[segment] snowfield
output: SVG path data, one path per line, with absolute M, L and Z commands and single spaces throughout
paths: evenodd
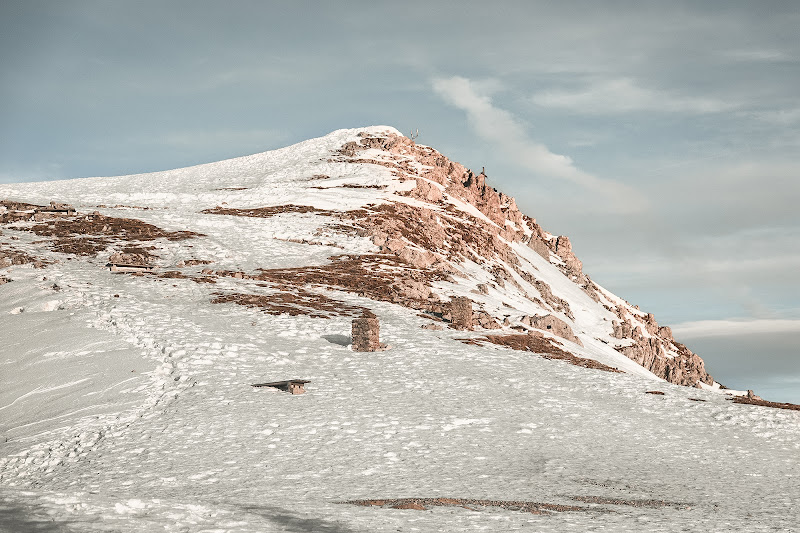
M 574 318 L 549 310 L 569 323 L 582 346 L 543 331 L 573 354 L 623 370 L 617 373 L 585 368 L 502 346 L 466 344 L 463 339 L 482 337 L 488 330 L 456 331 L 416 309 L 335 288 L 314 287 L 312 292 L 348 306 L 369 308 L 379 319 L 386 352 L 351 351 L 351 317 L 339 312 L 322 319 L 308 314 L 268 314 L 261 309 L 232 303 L 211 303 L 216 295 L 239 293 L 274 297 L 276 284 L 218 273 L 329 265 L 329 256 L 374 254 L 378 248 L 369 236 L 326 229 L 337 220 L 316 212 L 288 212 L 263 218 L 201 213 L 219 206 L 242 209 L 295 205 L 342 211 L 393 201 L 416 205 L 405 195 L 416 182 L 399 180 L 390 167 L 367 162 L 342 162 L 329 155 L 359 136 L 397 130 L 378 127 L 341 131 L 276 151 L 197 167 L 143 175 L 0 186 L 0 199 L 46 205 L 52 200 L 71 203 L 79 213 L 138 219 L 167 231 L 194 231 L 203 236 L 184 240 L 153 240 L 158 272 L 173 271 L 188 258 L 206 261 L 180 269 L 187 277 L 117 274 L 104 267 L 113 248 L 92 257 L 56 252 L 24 222 L 0 226 L 0 249 L 21 251 L 45 262 L 1 267 L 0 322 L 0 531 L 129 532 L 215 532 L 575 531 L 800 531 L 800 412 L 737 404 L 716 387 L 693 388 L 667 383 L 613 348 L 629 341 L 611 336 L 612 306 L 629 304 L 603 290 L 597 302 L 550 261 L 520 242 L 510 244 L 524 266 L 568 304 Z M 453 278 L 432 284 L 440 299 L 466 295 L 493 317 L 543 314 L 543 308 L 525 296 L 523 278 L 499 286 L 480 263 L 461 262 Z M 345 502 L 406 498 L 445 498 L 535 503 L 576 508 L 532 513 L 501 505 L 427 505 L 425 511 Z M 286 379 L 310 379 L 302 396 L 250 385 Z M 473 207 L 452 198 L 453 209 L 485 217 Z M 364 160 L 388 157 L 372 148 L 357 155 Z M 213 282 L 198 282 L 204 268 L 217 272 Z M 492 334 L 520 333 L 505 325 Z

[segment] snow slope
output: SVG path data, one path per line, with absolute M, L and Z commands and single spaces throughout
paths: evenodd
M 7 266 L 0 273 L 11 282 L 0 285 L 0 531 L 334 531 L 793 531 L 799 521 L 800 421 L 799 412 L 735 404 L 717 389 L 703 390 L 667 383 L 614 348 L 635 344 L 634 337 L 615 337 L 612 324 L 622 309 L 646 338 L 657 338 L 642 312 L 601 288 L 584 289 L 590 282 L 551 247 L 548 259 L 526 243 L 538 226 L 497 219 L 496 213 L 428 177 L 419 157 L 367 146 L 342 154 L 342 146 L 398 132 L 386 127 L 341 131 L 277 151 L 190 168 L 144 175 L 0 186 L 0 199 L 44 205 L 52 200 L 71 203 L 82 213 L 137 219 L 167 231 L 192 231 L 203 235 L 183 240 L 152 239 L 159 272 L 182 272 L 183 278 L 109 273 L 104 263 L 125 242 L 115 241 L 95 256 L 54 252 L 52 239 L 30 231 L 32 221 L 0 226 L 0 252 L 12 250 L 45 263 Z M 305 284 L 301 293 L 286 275 L 286 285 L 259 276 L 262 270 L 331 266 L 331 255 L 366 256 L 401 246 L 412 261 L 434 261 L 408 272 L 448 271 L 431 282 L 432 296 L 413 299 L 376 298 L 367 286 L 361 294 L 342 285 Z M 449 236 L 436 248 L 420 249 L 415 234 L 385 232 L 386 227 L 340 214 L 397 203 L 432 212 L 442 219 L 498 230 L 493 248 L 469 243 L 467 259 Z M 584 368 L 491 344 L 465 344 L 461 339 L 530 331 L 523 317 L 553 315 L 569 325 L 582 346 L 543 330 L 538 333 L 571 353 L 624 371 L 617 373 Z M 493 507 L 437 507 L 424 511 L 345 505 L 345 500 L 438 497 L 536 502 L 577 506 L 582 510 L 537 515 Z M 271 315 L 261 308 L 212 301 L 220 295 L 249 294 L 277 302 L 279 293 L 335 302 L 326 319 L 311 313 Z M 453 331 L 432 309 L 454 296 L 468 296 L 497 330 Z M 367 307 L 379 317 L 387 351 L 361 353 L 349 349 L 352 309 Z M 285 212 L 264 218 L 204 212 L 213 208 L 249 209 L 297 204 L 332 211 Z M 306 394 L 298 396 L 250 384 L 292 378 L 310 379 Z M 190 258 L 209 262 L 180 268 Z

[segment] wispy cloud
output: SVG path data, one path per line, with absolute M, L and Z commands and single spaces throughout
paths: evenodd
M 794 319 L 758 319 L 754 320 L 708 320 L 682 323 L 672 326 L 673 333 L 681 338 L 725 337 L 743 335 L 796 332 L 800 332 L 800 320 Z
M 601 179 L 578 168 L 568 156 L 553 153 L 543 144 L 530 137 L 525 128 L 511 113 L 494 105 L 490 97 L 480 91 L 480 85 L 466 78 L 455 76 L 448 78 L 437 78 L 432 81 L 434 91 L 448 103 L 466 112 L 471 126 L 482 139 L 491 144 L 522 167 L 543 176 L 570 181 L 600 195 L 604 200 L 618 210 L 629 212 L 635 212 L 644 208 L 646 201 L 643 196 L 633 189 L 615 181 Z
M 535 93 L 531 98 L 534 103 L 543 107 L 563 109 L 593 115 L 602 115 L 645 111 L 652 112 L 679 112 L 697 114 L 713 113 L 735 109 L 737 104 L 716 99 L 681 96 L 664 91 L 642 88 L 631 78 L 618 78 L 595 82 L 579 90 L 554 90 Z
M 790 61 L 793 59 L 791 55 L 776 49 L 739 49 L 737 50 L 729 50 L 721 53 L 722 57 L 729 60 L 737 62 L 781 62 Z

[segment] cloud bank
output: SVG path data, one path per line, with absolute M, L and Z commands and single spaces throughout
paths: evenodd
M 577 91 L 550 90 L 533 94 L 532 101 L 540 106 L 554 108 L 595 115 L 637 112 L 685 113 L 696 114 L 714 113 L 735 109 L 738 104 L 710 98 L 688 97 L 680 96 L 661 91 L 646 89 L 638 85 L 630 78 L 617 78 L 599 81 Z
M 788 319 L 758 319 L 756 320 L 707 320 L 683 323 L 672 326 L 673 333 L 678 337 L 688 339 L 710 337 L 723 337 L 743 335 L 784 333 L 791 332 L 800 332 L 800 320 Z

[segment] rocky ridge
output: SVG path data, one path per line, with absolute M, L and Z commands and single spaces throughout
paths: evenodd
M 399 180 L 414 180 L 415 186 L 404 194 L 416 201 L 414 205 L 398 202 L 377 206 L 374 210 L 351 213 L 347 216 L 364 230 L 383 253 L 391 254 L 419 269 L 449 274 L 458 273 L 458 261 L 472 261 L 482 265 L 492 273 L 494 286 L 517 285 L 530 300 L 553 313 L 541 316 L 483 317 L 482 327 L 493 328 L 496 321 L 520 330 L 545 330 L 569 341 L 580 343 L 568 323 L 573 317 L 568 302 L 553 295 L 549 286 L 524 267 L 512 247 L 514 243 L 523 243 L 557 267 L 588 295 L 618 317 L 611 325 L 609 335 L 621 341 L 616 350 L 668 382 L 688 386 L 711 385 L 715 382 L 705 369 L 702 359 L 672 337 L 671 328 L 659 326 L 654 316 L 615 298 L 611 298 L 582 271 L 582 263 L 575 255 L 568 237 L 549 234 L 532 218 L 520 212 L 514 199 L 489 185 L 484 170 L 477 174 L 433 149 L 396 134 L 376 135 L 362 133 L 360 140 L 347 143 L 338 152 L 338 160 L 388 166 Z M 472 215 L 456 208 L 453 199 L 475 208 L 481 216 Z M 389 159 L 370 157 L 376 151 L 389 155 Z

